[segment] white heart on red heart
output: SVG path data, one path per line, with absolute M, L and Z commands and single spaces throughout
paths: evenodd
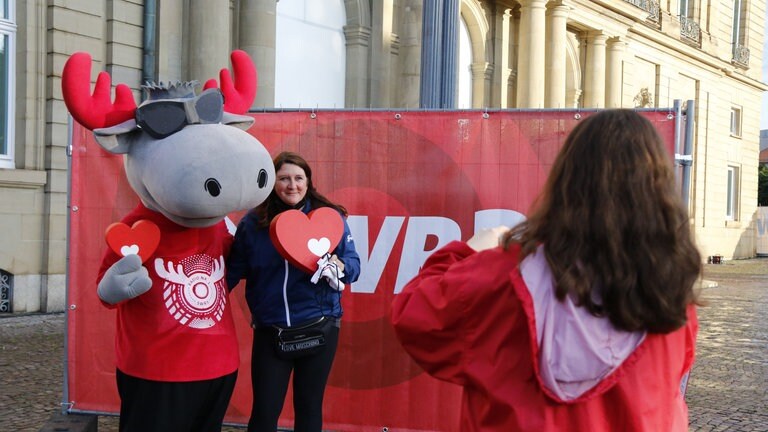
M 270 237 L 273 244 L 281 256 L 307 273 L 314 273 L 317 268 L 317 262 L 318 258 L 334 250 L 340 241 L 344 231 L 344 222 L 341 215 L 331 207 L 322 207 L 305 214 L 298 210 L 289 210 L 279 214 L 272 221 L 270 227 Z
M 311 252 L 318 257 L 322 257 L 324 255 L 329 251 L 330 247 L 330 240 L 324 237 L 320 239 L 309 239 L 307 246 L 310 251 Z
M 126 256 L 130 254 L 136 254 L 138 255 L 140 249 L 138 245 L 134 244 L 133 245 L 127 246 L 123 246 L 120 251 L 120 252 L 122 256 Z
M 126 224 L 121 222 L 117 222 L 110 225 L 106 230 L 105 236 L 107 243 L 114 252 L 121 256 L 125 256 L 129 254 L 138 254 L 144 263 L 156 250 L 160 240 L 160 231 L 158 226 L 153 222 L 146 220 L 139 220 L 130 227 Z

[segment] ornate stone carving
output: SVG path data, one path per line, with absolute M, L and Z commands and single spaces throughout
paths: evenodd
M 638 94 L 634 97 L 633 101 L 636 108 L 650 108 L 654 106 L 653 94 L 649 91 L 648 87 L 644 87 L 640 89 Z

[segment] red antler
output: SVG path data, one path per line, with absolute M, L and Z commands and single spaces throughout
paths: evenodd
M 246 52 L 240 50 L 234 50 L 230 56 L 233 67 L 235 79 L 234 85 L 228 69 L 224 68 L 220 71 L 221 90 L 224 97 L 224 111 L 235 114 L 242 114 L 248 111 L 256 96 L 257 74 L 256 69 L 251 59 Z M 215 79 L 210 79 L 204 84 L 204 89 L 216 88 L 217 84 Z
M 91 57 L 87 52 L 76 52 L 67 60 L 62 73 L 62 90 L 65 103 L 73 118 L 90 130 L 116 125 L 134 117 L 136 105 L 129 87 L 124 84 L 117 85 L 115 91 L 115 103 L 111 102 L 111 80 L 108 72 L 102 72 L 98 75 L 93 94 L 90 93 L 90 79 Z

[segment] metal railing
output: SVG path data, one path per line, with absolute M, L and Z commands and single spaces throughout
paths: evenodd
M 649 14 L 646 19 L 653 22 L 657 24 L 660 22 L 660 9 L 659 2 L 655 0 L 624 0 L 627 2 L 645 11 Z
M 12 312 L 12 286 L 11 284 L 12 278 L 11 274 L 6 271 L 0 270 L 0 312 L 7 313 Z
M 683 16 L 679 16 L 679 19 L 681 27 L 681 37 L 687 40 L 695 42 L 697 44 L 701 43 L 700 42 L 701 31 L 700 26 L 696 21 L 688 17 Z
M 733 54 L 732 63 L 740 66 L 747 67 L 749 66 L 750 52 L 749 48 L 743 45 L 739 44 L 734 44 L 733 50 Z

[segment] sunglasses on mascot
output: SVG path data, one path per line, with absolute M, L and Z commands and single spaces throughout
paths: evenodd
M 138 127 L 156 139 L 162 139 L 179 131 L 188 125 L 199 124 L 215 124 L 221 121 L 223 113 L 223 96 L 219 89 L 210 89 L 203 92 L 198 97 L 182 100 L 158 100 L 143 105 L 136 109 L 135 117 Z

